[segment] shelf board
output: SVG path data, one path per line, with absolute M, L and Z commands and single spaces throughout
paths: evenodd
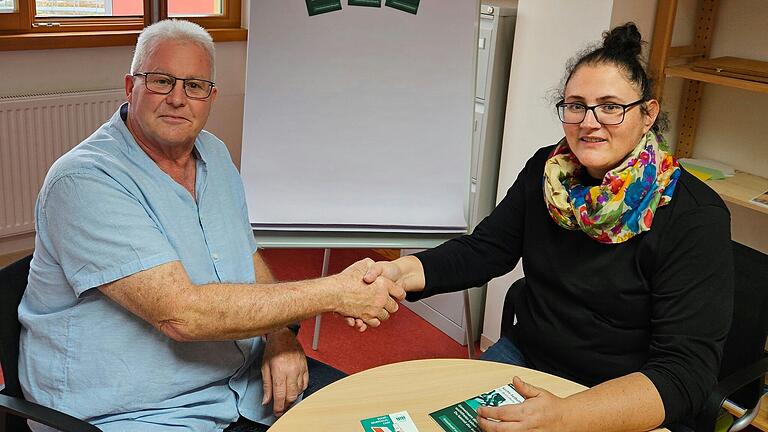
M 750 425 L 762 431 L 768 431 L 768 396 L 763 395 L 760 407 L 758 414 L 755 418 Z M 725 407 L 729 413 L 736 417 L 740 417 L 744 412 L 744 410 L 739 410 L 734 408 L 727 404 Z
M 709 180 L 705 183 L 716 191 L 725 201 L 741 206 L 749 208 L 768 215 L 768 207 L 758 205 L 750 200 L 755 197 L 768 191 L 768 179 L 740 171 L 736 171 L 735 175 L 721 180 Z
M 691 65 L 679 65 L 675 66 L 668 66 L 665 70 L 666 77 L 679 77 L 696 81 L 736 88 L 755 92 L 768 93 L 768 83 L 755 81 L 712 74 L 693 70 Z

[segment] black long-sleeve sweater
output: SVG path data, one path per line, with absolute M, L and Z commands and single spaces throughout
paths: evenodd
M 548 214 L 543 197 L 542 182 L 544 164 L 553 147 L 545 147 L 532 157 L 496 209 L 471 234 L 454 239 L 436 248 L 416 254 L 424 266 L 427 287 L 422 293 L 409 293 L 409 300 L 481 285 L 510 271 L 521 257 L 527 284 L 514 305 L 518 323 L 503 333 L 511 335 L 532 368 L 555 374 L 589 386 L 638 371 L 646 375 L 659 391 L 665 407 L 666 425 L 695 415 L 716 381 L 724 341 L 730 326 L 733 305 L 733 266 L 730 242 L 730 217 L 727 208 L 717 194 L 686 171 L 682 172 L 670 203 L 657 209 L 651 230 L 620 244 L 601 244 L 580 231 L 571 231 L 558 226 Z

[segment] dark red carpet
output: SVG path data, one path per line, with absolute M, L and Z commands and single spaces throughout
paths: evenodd
M 312 351 L 311 346 L 314 328 L 314 318 L 303 321 L 299 339 L 308 355 L 350 374 L 381 365 L 408 360 L 428 358 L 467 358 L 467 348 L 459 344 L 406 307 L 401 305 L 400 309 L 378 328 L 370 328 L 361 334 L 348 326 L 343 318 L 334 314 L 323 314 L 318 351 Z M 274 275 L 278 280 L 284 281 L 305 279 L 319 277 L 322 267 L 323 249 L 270 249 L 263 251 L 263 255 Z M 369 249 L 334 249 L 331 254 L 329 266 L 329 274 L 337 273 L 356 261 L 368 257 L 377 260 L 383 260 L 382 256 Z

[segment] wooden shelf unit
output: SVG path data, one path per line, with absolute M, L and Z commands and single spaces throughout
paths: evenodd
M 768 93 L 768 83 L 761 82 L 738 78 L 729 77 L 715 74 L 692 70 L 693 64 L 685 64 L 687 65 L 667 66 L 664 72 L 666 77 L 678 77 L 690 80 L 706 83 L 729 87 L 756 92 L 764 93 Z
M 692 44 L 687 46 L 671 47 L 671 42 L 679 0 L 658 0 L 655 25 L 649 60 L 649 72 L 656 80 L 653 94 L 658 99 L 662 99 L 665 77 L 678 77 L 684 79 L 680 109 L 679 132 L 675 155 L 679 158 L 692 156 L 695 143 L 697 126 L 704 84 L 723 86 L 761 93 L 768 94 L 768 83 L 763 79 L 744 79 L 694 69 L 698 62 L 706 62 L 709 56 L 720 0 L 699 0 L 696 16 L 695 36 Z M 751 202 L 752 198 L 768 191 L 768 179 L 746 173 L 740 172 L 735 176 L 725 180 L 713 180 L 706 182 L 727 201 L 768 215 L 768 209 Z M 768 63 L 744 59 L 730 59 L 747 67 L 741 71 L 750 76 L 749 69 L 753 67 L 755 76 L 764 77 L 768 67 Z M 670 60 L 684 63 L 670 65 Z
M 768 215 L 768 207 L 757 204 L 750 200 L 755 197 L 768 191 L 768 179 L 758 176 L 743 172 L 737 171 L 735 176 L 720 180 L 709 180 L 705 182 L 720 195 L 724 201 L 732 203 L 755 210 Z
M 764 394 L 758 416 L 756 418 L 752 423 L 752 425 L 764 431 L 768 430 L 768 398 Z
M 750 425 L 760 430 L 764 431 L 768 431 L 768 395 L 763 395 L 761 403 L 760 408 L 756 417 Z M 744 412 L 744 410 L 740 410 L 734 409 L 729 406 L 726 406 L 727 411 L 736 417 L 740 417 Z

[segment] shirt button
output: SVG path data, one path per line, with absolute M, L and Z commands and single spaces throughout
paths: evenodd
M 213 260 L 218 261 L 219 259 L 219 255 L 218 253 L 214 253 L 210 256 L 212 256 Z

